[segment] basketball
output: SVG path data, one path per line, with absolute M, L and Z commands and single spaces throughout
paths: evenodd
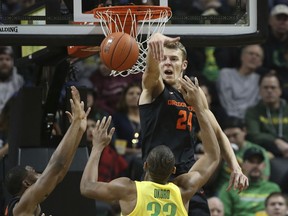
M 139 55 L 139 48 L 137 42 L 133 37 L 126 33 L 120 32 L 116 32 L 108 35 L 102 42 L 100 46 L 100 57 L 103 63 L 109 68 L 113 70 L 121 71 L 130 69 L 135 64 L 138 59 Z

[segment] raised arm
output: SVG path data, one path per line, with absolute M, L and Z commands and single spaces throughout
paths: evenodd
M 238 162 L 235 155 L 229 140 L 225 134 L 222 130 L 216 119 L 214 115 L 210 110 L 209 112 L 209 119 L 211 123 L 216 134 L 217 138 L 220 148 L 221 154 L 224 160 L 225 160 L 232 171 L 230 177 L 229 184 L 227 190 L 229 190 L 233 187 L 236 191 L 237 188 L 240 192 L 248 187 L 249 183 L 248 182 L 248 178 L 244 175 Z
M 201 130 L 202 135 L 202 141 L 204 148 L 204 155 L 195 163 L 187 174 L 183 174 L 176 178 L 174 182 L 181 188 L 182 197 L 185 204 L 187 204 L 196 191 L 204 185 L 209 179 L 218 166 L 220 159 L 220 150 L 214 130 L 208 117 L 209 111 L 208 107 L 205 105 L 205 101 L 202 100 L 200 96 L 201 93 L 197 78 L 195 78 L 195 85 L 186 75 L 185 78 L 181 78 L 180 81 L 181 86 L 179 90 L 182 94 L 184 98 L 186 98 L 188 103 L 193 106 L 198 119 Z
M 112 181 L 108 183 L 98 181 L 99 163 L 101 155 L 103 150 L 110 142 L 113 134 L 116 128 L 111 128 L 109 132 L 108 131 L 109 126 L 111 122 L 111 117 L 104 117 L 100 123 L 99 119 L 93 132 L 93 145 L 92 150 L 90 156 L 83 173 L 80 185 L 80 190 L 82 195 L 86 197 L 98 200 L 101 200 L 109 202 L 122 200 L 126 200 L 129 194 L 134 194 L 126 191 L 132 190 L 136 191 L 136 187 L 134 182 L 127 178 L 119 178 Z
M 221 128 L 214 115 L 210 110 L 207 111 L 207 115 L 210 122 L 216 135 L 220 147 L 220 151 L 223 158 L 228 164 L 232 171 L 230 177 L 229 185 L 227 189 L 228 190 L 230 190 L 233 186 L 235 190 L 237 188 L 240 192 L 248 187 L 249 183 L 248 184 L 248 179 L 243 173 L 232 148 L 229 140 Z M 203 91 L 200 88 L 200 93 L 201 97 L 204 102 L 205 106 L 208 109 L 208 105 L 207 100 Z
M 70 99 L 71 108 L 72 112 L 70 115 L 72 121 L 70 126 L 67 131 L 60 143 L 51 157 L 49 162 L 47 166 L 37 181 L 25 191 L 20 200 L 13 210 L 14 215 L 33 215 L 36 207 L 40 203 L 47 198 L 47 197 L 53 190 L 59 182 L 63 179 L 67 172 L 69 168 L 78 146 L 81 138 L 86 128 L 87 123 L 86 119 L 90 109 L 85 113 L 84 108 L 84 103 L 80 101 L 80 95 L 78 91 L 75 87 L 71 87 L 72 99 Z
M 146 60 L 146 68 L 145 72 L 142 77 L 142 88 L 143 90 L 139 100 L 139 104 L 143 104 L 150 103 L 162 92 L 164 88 L 164 84 L 162 79 L 161 77 L 159 64 L 162 59 L 163 59 L 164 55 L 164 44 L 168 42 L 177 41 L 180 39 L 179 37 L 175 38 L 171 38 L 164 35 L 160 33 L 157 33 L 153 34 L 148 42 L 148 50 Z
M 227 137 L 224 133 L 217 121 L 213 113 L 209 109 L 206 97 L 204 93 L 200 87 L 199 89 L 199 98 L 201 98 L 204 107 L 207 111 L 207 115 L 208 119 L 209 120 L 216 135 L 220 148 L 221 155 L 228 164 L 232 171 L 230 177 L 229 185 L 227 189 L 228 190 L 230 190 L 233 186 L 235 190 L 237 188 L 240 192 L 248 187 L 249 183 L 248 184 L 248 179 L 243 173 L 238 163 L 235 155 L 228 138 Z M 185 101 L 190 105 L 192 105 L 194 101 L 195 100 L 188 95 L 186 93 L 184 96 Z M 187 80 L 189 79 L 186 75 L 185 78 Z

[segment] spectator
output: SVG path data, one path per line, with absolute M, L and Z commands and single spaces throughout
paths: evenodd
M 280 98 L 282 92 L 279 78 L 273 73 L 267 73 L 266 75 L 262 76 L 259 82 L 260 90 L 261 101 L 255 106 L 251 107 L 247 110 L 245 118 L 247 129 L 247 139 L 251 141 L 260 145 L 277 157 L 288 157 L 288 106 L 285 100 Z
M 125 140 L 126 144 L 126 149 L 125 154 L 126 156 L 133 155 L 137 154 L 137 155 L 141 156 L 141 143 L 140 130 L 141 132 L 140 123 L 140 118 L 138 104 L 139 97 L 142 90 L 139 84 L 134 83 L 125 88 L 120 99 L 117 112 L 113 116 L 113 120 L 115 128 L 115 131 L 117 139 Z
M 213 11 L 213 13 L 217 13 L 217 14 L 222 12 L 222 4 L 220 0 L 194 0 L 196 1 L 191 1 L 191 8 L 189 8 L 191 13 L 198 15 L 204 15 L 208 13 L 212 13 L 210 12 Z M 181 5 L 181 1 L 177 1 L 179 2 L 178 4 L 180 8 Z M 185 9 L 185 7 L 182 3 L 182 8 Z M 186 9 L 187 11 L 187 8 Z
M 8 46 L 1 46 L 0 49 L 0 114 L 7 101 L 22 87 L 24 83 L 24 79 L 17 72 L 17 68 L 14 66 L 13 51 L 12 47 Z
M 226 112 L 219 102 L 218 96 L 215 87 L 212 82 L 206 81 L 201 79 L 200 84 L 200 86 L 204 93 L 206 97 L 208 104 L 208 106 L 212 113 L 214 114 L 216 119 L 220 125 L 221 126 L 226 118 L 228 117 Z
M 210 211 L 211 216 L 224 216 L 224 206 L 221 200 L 217 197 L 211 197 L 207 199 L 208 203 L 208 204 Z
M 264 59 L 264 63 L 263 65 L 267 68 L 275 68 L 275 66 L 279 66 L 278 67 L 283 65 L 283 48 L 286 43 L 287 45 L 288 39 L 288 6 L 284 4 L 276 4 L 272 9 L 270 13 L 269 22 L 269 35 L 267 40 L 263 45 L 265 55 Z
M 19 5 L 19 0 L 7 0 L 2 3 L 1 1 L 2 11 L 0 11 L 4 14 L 2 15 L 12 15 L 21 10 L 20 3 Z
M 263 171 L 263 179 L 269 179 L 270 173 L 270 161 L 268 152 L 262 147 L 249 141 L 245 139 L 246 135 L 246 128 L 243 120 L 235 117 L 230 117 L 225 120 L 223 127 L 223 130 L 232 145 L 234 145 L 234 149 L 236 157 L 240 164 L 243 162 L 243 155 L 245 151 L 249 148 L 253 147 L 258 149 L 262 151 L 265 159 L 264 160 L 265 167 Z M 217 184 L 216 188 L 221 188 L 225 182 L 229 181 L 229 176 L 231 175 L 231 171 L 225 161 L 224 160 L 219 171 L 217 180 Z
M 134 180 L 141 180 L 142 172 L 143 171 L 141 143 L 141 136 L 140 117 L 138 103 L 140 95 L 142 90 L 141 86 L 137 83 L 132 83 L 127 86 L 124 90 L 120 99 L 116 113 L 113 116 L 113 121 L 115 129 L 115 133 L 116 137 L 115 144 L 116 149 L 118 148 L 119 152 L 117 153 L 123 154 L 125 158 L 129 165 L 127 176 Z
M 249 179 L 249 186 L 246 190 L 239 193 L 234 190 L 226 191 L 226 184 L 222 187 L 219 194 L 219 198 L 223 201 L 224 205 L 225 212 L 225 216 L 255 216 L 255 214 L 262 212 L 265 210 L 264 202 L 266 197 L 272 192 L 279 192 L 280 190 L 279 186 L 276 184 L 263 179 L 263 171 L 265 167 L 264 158 L 264 154 L 259 148 L 251 147 L 244 152 L 243 159 L 242 167 L 243 171 Z
M 254 44 L 256 45 L 250 45 L 243 47 L 241 54 L 241 64 L 239 69 L 235 68 L 223 68 L 220 72 L 218 79 L 216 82 L 216 87 L 218 92 L 219 98 L 221 104 L 227 112 L 228 116 L 232 116 L 237 117 L 243 119 L 247 107 L 254 105 L 258 102 L 259 98 L 258 87 L 259 76 L 256 72 L 256 69 L 262 65 L 263 55 L 263 51 L 260 45 Z
M 281 81 L 282 85 L 282 93 L 281 97 L 285 99 L 286 100 L 288 100 L 288 78 L 287 74 L 288 68 L 288 44 L 285 44 L 283 48 L 283 63 L 282 65 L 273 67 L 273 70 L 275 70 L 275 72 L 279 77 Z
M 89 121 L 95 122 L 93 124 L 98 120 L 100 120 L 105 116 L 109 116 L 109 114 L 103 110 L 102 111 L 99 107 L 98 108 L 96 104 L 97 98 L 97 92 L 96 92 L 92 89 L 87 89 L 87 107 L 91 107 L 91 111 L 89 116 L 88 117 L 88 127 L 89 125 Z M 91 138 L 92 138 L 92 134 L 89 134 L 88 129 L 87 130 L 87 140 L 92 141 Z M 91 127 L 94 128 L 95 126 Z
M 271 192 L 273 193 L 269 194 L 265 201 L 265 207 L 267 215 L 268 216 L 287 216 L 288 212 L 287 203 L 287 197 L 283 193 L 277 192 Z
M 109 182 L 119 177 L 123 176 L 128 166 L 126 160 L 120 155 L 116 151 L 113 147 L 113 145 L 107 145 L 104 149 L 100 158 L 99 167 L 99 173 L 98 180 L 101 182 Z M 87 128 L 86 132 L 88 149 L 90 154 L 92 149 L 92 145 L 93 133 L 96 127 L 97 120 L 101 120 L 105 115 L 104 114 L 95 112 L 95 109 L 89 113 L 87 120 Z M 119 206 L 118 204 L 114 204 L 101 201 L 97 201 L 96 204 L 97 211 L 97 215 L 116 215 L 116 212 L 118 212 Z M 87 103 L 88 105 L 88 100 Z
M 109 113 L 109 114 L 113 114 L 115 113 L 118 102 L 124 88 L 128 86 L 129 83 L 140 81 L 142 74 L 130 75 L 126 77 L 118 76 L 114 77 L 110 76 L 111 70 L 109 69 L 99 60 L 99 68 L 93 74 L 90 78 L 94 86 L 94 89 L 97 93 L 97 98 L 96 105 L 103 110 Z
M 99 179 L 99 181 L 103 182 L 107 182 L 111 181 L 116 178 L 120 177 L 124 172 L 127 167 L 127 163 L 123 157 L 117 154 L 117 153 L 114 148 L 109 145 L 103 150 L 103 154 L 100 160 Z M 93 130 L 95 129 L 97 121 L 95 118 L 91 118 L 90 114 L 87 119 L 87 139 L 89 151 L 90 154 L 92 147 Z
M 227 2 L 227 5 L 229 8 L 230 13 L 232 13 L 240 9 L 241 9 L 241 12 L 243 12 L 243 10 L 246 11 L 246 6 L 247 0 L 236 1 L 234 0 L 228 0 L 224 1 Z M 241 6 L 240 7 L 240 8 L 237 7 Z M 240 6 L 239 4 L 240 2 Z

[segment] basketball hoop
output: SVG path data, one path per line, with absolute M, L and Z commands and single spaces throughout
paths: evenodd
M 115 76 L 119 75 L 123 76 L 127 76 L 130 74 L 134 74 L 146 71 L 145 70 L 146 64 L 146 56 L 148 48 L 147 43 L 151 36 L 153 34 L 157 32 L 164 33 L 165 25 L 172 15 L 171 9 L 168 7 L 158 6 L 136 5 L 127 5 L 123 6 L 98 7 L 93 10 L 95 18 L 100 19 L 100 25 L 102 29 L 105 36 L 106 36 L 114 32 L 124 32 L 130 35 L 135 38 L 138 44 L 139 48 L 139 57 L 137 61 L 134 66 L 130 69 L 125 71 L 118 71 L 112 70 L 111 75 Z

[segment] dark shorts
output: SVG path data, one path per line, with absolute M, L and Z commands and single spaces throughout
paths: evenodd
M 205 191 L 201 189 L 193 196 L 189 203 L 189 210 L 188 215 L 191 216 L 210 216 L 210 213 L 206 197 L 204 192 Z

